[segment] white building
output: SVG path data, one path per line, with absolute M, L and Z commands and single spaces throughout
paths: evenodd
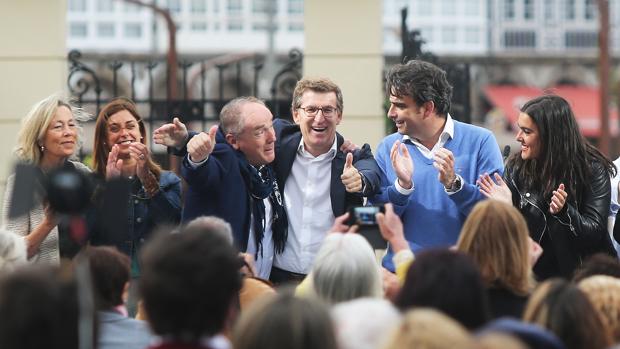
M 596 0 L 383 0 L 384 53 L 389 56 L 398 56 L 401 51 L 401 9 L 406 6 L 409 11 L 407 22 L 409 29 L 419 29 L 426 44 L 423 48 L 440 56 L 461 56 L 479 57 L 501 55 L 516 56 L 536 54 L 546 56 L 570 55 L 592 57 L 597 54 L 598 9 Z M 177 49 L 180 54 L 216 54 L 234 52 L 264 52 L 268 46 L 269 8 L 274 5 L 274 51 L 282 55 L 293 47 L 304 49 L 303 0 L 154 0 L 160 8 L 169 8 L 177 25 Z M 67 47 L 85 52 L 105 52 L 146 54 L 165 53 L 167 48 L 167 31 L 164 21 L 148 9 L 138 7 L 120 0 L 68 0 L 68 28 Z M 611 46 L 614 50 L 619 46 L 620 32 L 616 24 L 620 22 L 620 0 L 610 0 Z M 349 22 L 364 20 L 349 17 L 343 12 L 341 23 L 328 23 L 336 30 Z

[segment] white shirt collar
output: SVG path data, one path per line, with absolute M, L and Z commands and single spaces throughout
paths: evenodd
M 438 143 L 442 146 L 450 139 L 454 138 L 454 122 L 449 113 L 448 113 L 446 117 L 446 122 L 442 131 L 439 138 Z M 412 138 L 408 135 L 403 135 L 401 142 L 403 142 L 407 140 L 411 140 L 411 142 L 421 144 L 420 142 Z
M 337 137 L 335 134 L 334 139 L 334 141 L 329 151 L 316 157 L 309 153 L 305 148 L 303 136 L 302 137 L 298 146 L 297 151 L 298 154 L 306 157 L 315 158 L 327 158 L 332 159 L 336 156 L 337 150 Z

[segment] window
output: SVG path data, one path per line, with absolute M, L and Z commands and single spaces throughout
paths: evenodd
M 124 2 L 124 11 L 127 13 L 138 13 L 140 12 L 142 8 L 138 5 L 131 3 Z
M 243 30 L 243 24 L 241 20 L 229 20 L 228 23 L 227 27 L 228 31 L 232 31 L 234 32 Z
M 84 38 L 88 36 L 88 28 L 86 23 L 80 22 L 73 22 L 75 23 L 70 23 L 69 30 L 69 35 L 74 38 Z
M 288 13 L 291 14 L 303 14 L 304 10 L 304 4 L 303 0 L 288 0 Z
M 434 34 L 433 27 L 431 27 L 425 26 L 427 27 L 422 27 L 419 29 L 420 35 L 422 39 L 425 43 L 430 43 L 434 41 L 434 37 L 433 39 Z
M 457 34 L 456 27 L 444 27 L 441 32 L 442 38 L 442 43 L 447 44 L 453 44 L 457 42 L 456 38 Z
M 544 17 L 546 22 L 552 21 L 556 12 L 554 6 L 555 8 L 555 0 L 546 0 L 544 3 Z
M 585 11 L 584 16 L 586 20 L 592 20 L 596 18 L 596 15 L 598 10 L 597 5 L 595 0 L 586 0 L 585 7 Z
M 302 32 L 304 31 L 304 27 L 303 23 L 293 22 L 292 22 L 288 24 L 288 30 L 291 32 Z
M 565 48 L 592 48 L 598 46 L 598 36 L 596 32 L 584 31 L 567 31 L 565 34 Z
M 106 22 L 104 23 L 98 23 L 97 28 L 97 36 L 103 38 L 113 38 L 115 35 L 115 27 L 114 23 Z
M 97 11 L 100 12 L 113 12 L 114 10 L 114 5 L 113 0 L 99 0 L 95 3 L 97 3 Z
M 534 48 L 536 45 L 536 33 L 532 31 L 506 31 L 504 34 L 504 46 L 507 48 Z
M 480 4 L 479 0 L 467 0 L 465 3 L 465 15 L 470 16 L 478 16 L 480 13 Z
M 534 19 L 534 0 L 524 0 L 523 16 L 525 20 L 530 20 Z
M 142 34 L 142 27 L 140 23 L 126 23 L 124 26 L 124 33 L 125 37 L 130 38 L 141 38 Z
M 86 12 L 86 0 L 69 0 L 69 11 L 74 12 Z
M 191 31 L 198 32 L 203 32 L 207 31 L 207 23 L 203 22 L 192 22 L 191 25 Z
M 213 12 L 215 13 L 219 13 L 220 11 L 220 0 L 213 0 Z
M 576 11 L 575 7 L 576 5 L 575 0 L 564 0 L 566 1 L 566 5 L 564 9 L 564 11 L 565 19 L 570 20 L 571 20 L 575 19 L 576 15 Z
M 206 0 L 192 0 L 190 9 L 192 13 L 205 13 L 207 9 Z
M 454 0 L 443 0 L 442 3 L 442 15 L 448 15 L 448 16 L 457 14 L 456 13 L 456 1 Z
M 270 7 L 273 2 L 269 0 L 253 0 L 252 3 L 252 9 L 253 13 L 260 14 L 265 14 L 269 12 Z
M 515 0 L 506 0 L 504 3 L 504 18 L 507 19 L 513 19 L 515 16 Z
M 465 43 L 468 44 L 479 44 L 480 42 L 480 28 L 476 27 L 466 27 L 465 30 Z
M 241 14 L 242 6 L 242 1 L 240 0 L 228 0 L 227 9 L 229 14 L 233 15 L 237 14 Z
M 181 1 L 179 0 L 167 0 L 167 4 L 168 8 L 171 13 L 177 13 L 177 14 L 181 12 Z
M 433 14 L 433 7 L 434 1 L 418 0 L 417 5 L 417 12 L 419 15 L 428 16 L 432 16 Z M 399 10 L 407 5 L 403 5 L 402 7 L 396 10 L 401 11 Z

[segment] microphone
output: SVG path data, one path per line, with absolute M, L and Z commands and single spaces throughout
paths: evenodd
M 502 154 L 503 161 L 505 162 L 510 154 L 511 149 L 510 145 L 506 145 L 503 149 Z

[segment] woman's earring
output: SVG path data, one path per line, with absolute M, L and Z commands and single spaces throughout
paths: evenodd
M 40 151 L 43 152 L 45 151 L 45 147 L 42 145 L 40 145 Z

